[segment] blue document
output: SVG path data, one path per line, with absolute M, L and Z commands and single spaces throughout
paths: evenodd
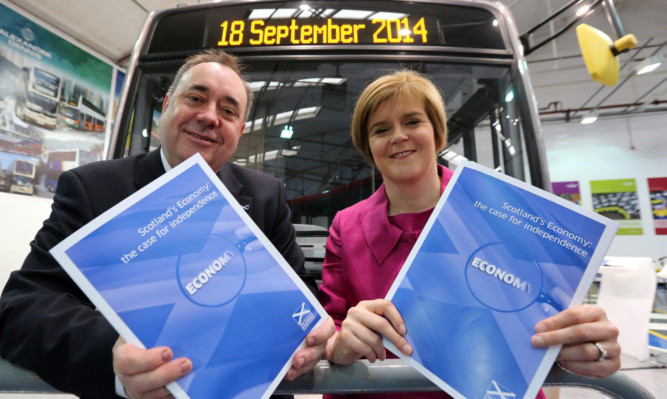
M 185 356 L 193 361 L 193 371 L 168 387 L 176 398 L 257 398 L 270 396 L 289 368 L 293 353 L 302 345 L 306 334 L 326 319 L 326 314 L 314 296 L 228 191 L 198 153 L 95 219 L 52 249 L 51 253 L 126 341 L 140 347 L 169 346 L 176 357 Z
M 578 205 L 472 162 L 464 161 L 458 167 L 387 296 L 396 305 L 407 326 L 407 338 L 415 351 L 411 357 L 404 356 L 385 339 L 385 346 L 407 361 L 454 398 L 535 398 L 561 347 L 538 349 L 531 345 L 530 339 L 538 322 L 563 310 L 581 303 L 618 228 L 618 224 Z

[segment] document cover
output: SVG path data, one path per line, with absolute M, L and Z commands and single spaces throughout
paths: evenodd
M 387 296 L 399 310 L 407 326 L 407 338 L 414 350 L 412 357 L 405 357 L 386 340 L 384 345 L 405 360 L 454 398 L 535 398 L 561 347 L 542 349 L 533 347 L 530 339 L 538 322 L 567 308 L 581 304 L 618 227 L 617 223 L 575 204 L 510 177 L 465 160 L 459 165 Z
M 306 334 L 326 319 L 326 314 L 314 296 L 233 197 L 198 153 L 90 222 L 52 249 L 51 253 L 126 341 L 140 347 L 169 346 L 177 357 L 186 356 L 193 361 L 193 371 L 168 387 L 176 398 L 257 398 L 270 396 L 291 365 L 293 353 L 303 344 Z

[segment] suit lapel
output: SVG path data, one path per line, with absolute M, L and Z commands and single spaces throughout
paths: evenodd
M 239 181 L 234 173 L 232 164 L 225 163 L 217 175 L 225 186 L 240 204 L 242 208 L 246 210 L 250 214 L 252 214 L 252 210 L 253 198 L 249 196 L 240 195 L 244 187 L 243 183 Z
M 157 149 L 137 159 L 137 164 L 134 173 L 134 183 L 137 189 L 139 189 L 145 186 L 160 176 L 165 173 L 165 172 L 160 155 L 160 150 Z

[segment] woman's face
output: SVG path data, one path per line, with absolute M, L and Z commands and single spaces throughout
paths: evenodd
M 436 154 L 434 128 L 422 104 L 415 101 L 404 101 L 400 99 L 392 99 L 382 103 L 370 116 L 368 121 L 369 145 L 374 162 L 382 174 L 385 181 L 390 181 L 395 184 L 410 184 L 427 177 L 427 173 L 436 169 Z

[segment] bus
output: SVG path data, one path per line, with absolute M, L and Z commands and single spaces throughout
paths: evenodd
M 127 75 L 119 104 L 119 112 L 110 143 L 108 157 L 117 158 L 149 151 L 160 145 L 155 135 L 151 135 L 154 110 L 158 110 L 176 71 L 186 56 L 208 48 L 220 48 L 241 58 L 247 66 L 246 76 L 256 96 L 245 129 L 231 162 L 275 176 L 284 182 L 294 223 L 328 227 L 337 211 L 368 197 L 382 183 L 379 174 L 353 147 L 350 135 L 351 116 L 355 101 L 364 86 L 379 76 L 400 68 L 414 69 L 429 76 L 444 94 L 448 116 L 449 147 L 439 155 L 438 161 L 452 168 L 464 157 L 550 191 L 550 184 L 537 109 L 518 32 L 508 9 L 500 3 L 453 0 L 278 1 L 260 0 L 253 2 L 229 0 L 152 12 L 147 18 L 129 62 Z
M 0 54 L 0 102 L 2 102 L 2 106 L 0 106 L 0 112 L 11 111 L 12 110 L 5 110 L 8 99 L 15 100 L 23 97 L 22 93 L 26 90 L 23 87 L 23 76 L 22 69 L 20 68 Z
M 16 106 L 16 115 L 25 121 L 32 122 L 50 129 L 56 128 L 58 105 L 59 105 L 62 81 L 59 77 L 38 67 L 23 67 L 23 74 L 26 90 L 26 96 L 21 101 L 17 101 Z
M 12 193 L 18 193 L 22 194 L 33 195 L 35 192 L 34 182 L 36 173 L 36 164 L 30 161 L 18 159 L 13 161 L 10 187 L 9 191 Z
M 81 96 L 79 96 L 77 104 L 73 105 L 67 104 L 62 107 L 62 119 L 65 124 L 76 129 L 81 130 L 97 132 L 104 132 L 106 127 L 106 116 L 99 108 Z
M 79 166 L 99 160 L 98 156 L 96 153 L 79 149 L 73 149 L 69 150 L 62 150 L 50 151 L 46 157 L 46 165 L 44 185 L 46 189 L 52 192 L 56 191 L 58 179 L 61 173 Z

